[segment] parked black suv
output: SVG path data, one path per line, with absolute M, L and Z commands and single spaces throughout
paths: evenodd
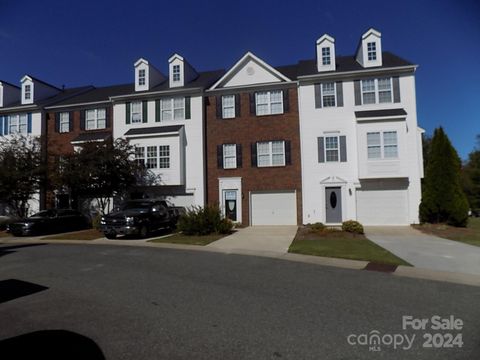
M 166 201 L 160 200 L 132 200 L 127 202 L 121 211 L 114 212 L 104 216 L 101 219 L 101 228 L 106 237 L 113 240 L 118 235 L 138 235 L 142 237 L 147 237 L 153 231 L 166 228 L 175 228 L 179 215 L 179 208 L 170 206 Z

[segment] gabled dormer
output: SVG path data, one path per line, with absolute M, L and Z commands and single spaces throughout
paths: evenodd
M 0 108 L 5 107 L 6 107 L 10 104 L 16 102 L 19 98 L 21 94 L 21 92 L 20 88 L 16 86 L 3 81 L 0 81 Z
M 166 77 L 146 60 L 142 58 L 141 58 L 134 63 L 135 75 L 135 91 L 147 91 L 166 80 Z
M 36 79 L 29 75 L 25 75 L 21 80 L 21 104 L 24 105 L 28 104 L 32 104 L 37 101 L 42 100 L 55 95 L 59 93 L 61 90 L 52 85 L 46 83 L 40 80 Z
M 169 87 L 179 87 L 184 86 L 199 76 L 194 68 L 181 56 L 177 54 L 175 54 L 169 58 Z
M 356 61 L 361 64 L 365 68 L 382 66 L 382 56 L 381 33 L 373 28 L 371 28 L 363 34 L 357 49 L 356 57 Z
M 335 39 L 327 34 L 326 33 L 316 41 L 317 65 L 318 72 L 329 71 L 335 71 L 336 67 L 335 62 Z

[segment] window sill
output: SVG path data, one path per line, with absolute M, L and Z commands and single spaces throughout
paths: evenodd
M 287 166 L 288 165 L 273 165 L 261 166 L 257 165 L 257 168 L 283 168 Z
M 258 117 L 268 117 L 280 115 L 284 115 L 286 113 L 284 112 L 280 112 L 282 113 L 269 114 L 265 114 L 259 115 L 256 114 L 253 116 Z

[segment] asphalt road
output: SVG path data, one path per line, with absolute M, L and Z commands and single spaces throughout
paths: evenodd
M 57 358 L 109 359 L 437 359 L 480 359 L 480 288 L 398 277 L 383 273 L 342 269 L 256 257 L 161 249 L 90 245 L 48 245 L 17 247 L 4 245 L 0 250 L 0 353 L 2 359 L 19 358 L 26 351 L 33 351 L 39 359 L 46 352 L 63 354 Z M 446 318 L 452 315 L 463 322 L 462 330 L 432 331 L 429 324 L 425 331 L 402 330 L 402 315 L 430 319 L 434 314 Z M 445 333 L 462 334 L 462 348 L 422 348 L 424 333 L 438 333 L 436 344 L 444 343 Z M 368 345 L 349 345 L 348 340 L 361 342 L 361 337 L 348 337 L 352 335 L 368 334 L 377 329 L 383 339 L 379 351 L 369 351 Z M 416 335 L 412 347 L 406 350 L 387 344 L 396 334 L 397 338 Z

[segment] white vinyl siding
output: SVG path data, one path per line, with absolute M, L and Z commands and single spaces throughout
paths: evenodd
M 66 133 L 70 131 L 70 125 L 69 112 L 63 112 L 59 114 L 59 132 L 62 133 Z
M 223 147 L 223 168 L 226 169 L 232 169 L 237 167 L 236 148 L 236 144 L 224 144 Z
M 388 78 L 368 79 L 361 81 L 362 100 L 362 104 L 393 103 L 392 94 L 392 78 Z
M 268 142 L 261 142 L 257 143 L 257 167 L 285 166 L 285 141 L 270 141 Z
M 185 97 L 176 97 L 174 98 L 162 98 L 160 102 L 161 110 L 161 121 L 170 120 L 181 120 L 185 119 Z
M 234 118 L 235 116 L 235 96 L 233 95 L 225 95 L 227 96 L 222 96 L 222 118 Z
M 367 133 L 367 155 L 368 159 L 390 159 L 398 157 L 398 146 L 397 131 L 386 131 L 384 132 L 371 132 Z
M 96 109 L 86 110 L 85 114 L 86 126 L 86 130 L 102 129 L 106 128 L 106 110 L 103 108 L 99 108 L 101 109 Z
M 283 107 L 283 91 L 279 90 L 273 91 L 258 92 L 255 94 L 256 98 L 256 115 L 261 115 L 282 114 L 284 110 Z

